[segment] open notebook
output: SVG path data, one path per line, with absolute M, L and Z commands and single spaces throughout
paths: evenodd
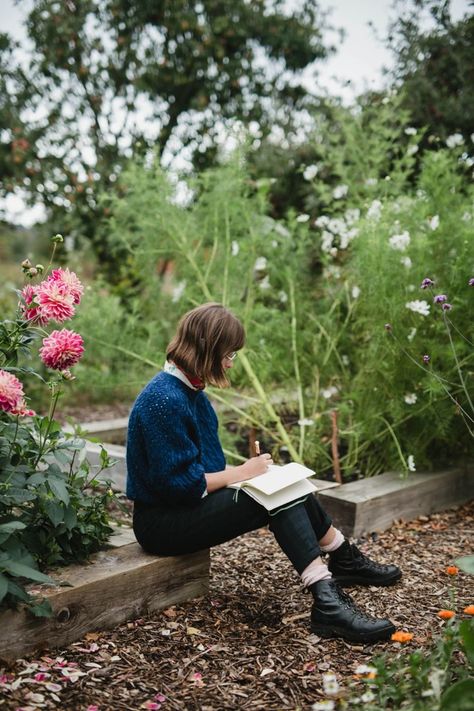
M 317 490 L 316 486 L 307 479 L 316 473 L 295 461 L 282 466 L 270 465 L 267 472 L 254 478 L 229 485 L 229 488 L 241 489 L 270 511 L 302 499 Z

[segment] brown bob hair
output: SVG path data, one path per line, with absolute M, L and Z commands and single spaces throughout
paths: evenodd
M 225 356 L 242 348 L 245 342 L 245 331 L 243 325 L 229 310 L 219 303 L 210 302 L 199 306 L 184 314 L 178 325 L 176 333 L 166 350 L 166 357 L 186 372 L 200 378 L 203 382 L 219 387 L 226 387 L 230 384 L 223 366 L 223 360 Z

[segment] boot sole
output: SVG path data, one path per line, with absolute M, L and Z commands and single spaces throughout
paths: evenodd
M 334 580 L 342 587 L 348 587 L 356 585 L 367 586 L 387 587 L 393 585 L 401 579 L 403 573 L 399 573 L 390 578 L 384 578 L 369 580 L 366 578 L 354 576 L 340 576 L 334 575 Z
M 321 625 L 311 621 L 311 631 L 320 637 L 325 638 L 340 638 L 352 642 L 368 642 L 383 641 L 389 639 L 396 629 L 393 625 L 388 626 L 384 629 L 375 631 L 371 633 L 353 633 L 345 629 L 334 626 Z

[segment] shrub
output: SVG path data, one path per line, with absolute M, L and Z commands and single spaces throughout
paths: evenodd
M 110 493 L 98 487 L 97 472 L 93 472 L 85 457 L 85 442 L 77 436 L 63 431 L 54 416 L 63 385 L 74 378 L 72 371 L 84 351 L 82 336 L 68 329 L 45 331 L 54 323 L 63 323 L 72 317 L 82 297 L 82 286 L 74 273 L 66 269 L 55 269 L 41 282 L 35 283 L 37 277 L 46 276 L 50 270 L 25 260 L 23 270 L 29 282 L 19 293 L 18 311 L 13 319 L 6 319 L 0 323 L 0 604 L 11 606 L 22 600 L 36 616 L 50 614 L 49 604 L 35 601 L 23 585 L 27 580 L 52 584 L 51 578 L 40 571 L 47 567 L 84 558 L 103 544 L 110 534 L 106 505 Z M 20 377 L 37 378 L 50 389 L 50 408 L 47 416 L 38 415 L 29 408 Z M 43 338 L 39 355 L 48 373 L 47 382 L 30 362 L 38 338 Z M 111 464 L 104 449 L 101 456 L 101 470 Z M 57 235 L 53 240 L 55 247 L 63 239 Z

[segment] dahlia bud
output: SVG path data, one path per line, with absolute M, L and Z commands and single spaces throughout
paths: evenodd
M 69 381 L 75 380 L 75 376 L 73 375 L 69 369 L 64 369 L 66 370 L 62 370 L 61 373 L 60 373 L 63 379 Z
M 55 236 L 51 237 L 51 242 L 56 243 L 63 243 L 64 241 L 64 239 L 62 235 L 60 234 L 56 234 Z
M 33 278 L 37 276 L 39 272 L 38 271 L 35 267 L 31 267 L 26 271 L 26 275 L 30 278 Z
M 29 259 L 25 259 L 21 264 L 21 266 L 24 271 L 29 269 L 33 266 Z

